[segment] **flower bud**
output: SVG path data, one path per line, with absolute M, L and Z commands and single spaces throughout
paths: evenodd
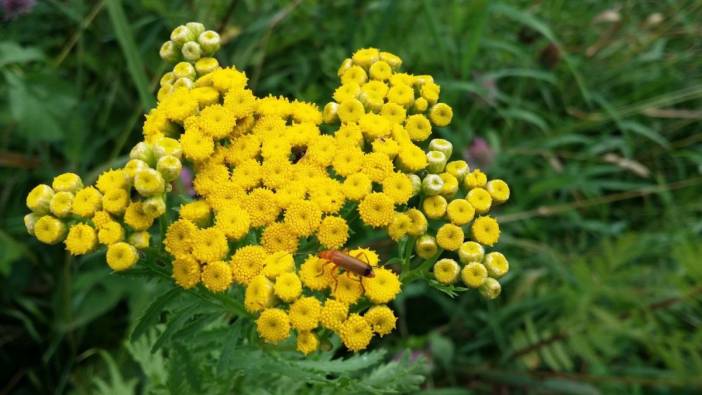
M 50 210 L 53 215 L 57 217 L 62 218 L 67 216 L 71 214 L 74 196 L 71 192 L 57 192 L 52 198 L 50 204 Z
M 337 72 L 338 77 L 341 77 L 347 70 L 353 66 L 353 62 L 351 58 L 347 58 L 342 61 L 342 62 Z
M 165 85 L 169 86 L 173 84 L 174 83 L 176 79 L 174 74 L 172 73 L 174 72 L 167 72 L 161 77 L 160 82 L 160 86 L 162 87 Z
M 129 182 L 133 183 L 136 174 L 140 171 L 144 169 L 148 169 L 149 167 L 147 163 L 139 159 L 132 159 L 124 166 L 124 170 Z
M 426 111 L 428 107 L 428 103 L 426 99 L 422 97 L 420 97 L 415 100 L 413 104 L 414 110 L 419 113 Z
M 64 173 L 53 178 L 52 186 L 53 190 L 57 192 L 65 191 L 74 193 L 80 189 L 84 187 L 81 178 L 77 174 L 71 173 Z
M 128 239 L 128 243 L 137 248 L 138 249 L 143 249 L 148 248 L 150 240 L 150 234 L 146 231 L 136 232 L 131 234 Z
M 144 213 L 154 218 L 159 217 L 165 213 L 166 209 L 166 204 L 163 196 L 154 196 L 144 200 L 142 208 Z
M 194 36 L 194 37 L 198 37 L 201 33 L 205 31 L 205 27 L 202 23 L 196 22 L 187 22 L 185 26 L 187 27 Z
M 483 246 L 476 242 L 472 241 L 467 241 L 462 244 L 458 251 L 459 260 L 462 264 L 466 265 L 472 262 L 482 262 L 484 255 L 484 250 Z
M 189 61 L 194 62 L 201 58 L 202 50 L 199 44 L 193 41 L 191 41 L 186 43 L 182 46 L 181 51 L 183 58 Z
M 157 169 L 161 174 L 165 180 L 165 181 L 170 182 L 174 181 L 179 175 L 182 168 L 182 164 L 180 160 L 176 157 L 171 155 L 167 155 L 159 158 L 157 165 Z
M 417 239 L 415 246 L 415 250 L 418 256 L 424 259 L 428 259 L 434 256 L 438 252 L 438 247 L 436 241 L 434 237 L 430 235 L 423 235 Z
M 454 283 L 457 279 L 460 272 L 460 267 L 456 261 L 452 259 L 441 259 L 435 263 L 433 268 L 434 278 L 441 283 L 446 284 L 450 284 Z
M 165 61 L 174 63 L 178 61 L 180 55 L 178 52 L 176 44 L 170 40 L 163 43 L 159 51 L 160 57 Z
M 405 213 L 410 217 L 411 222 L 409 227 L 407 231 L 408 234 L 416 237 L 424 235 L 427 231 L 428 226 L 428 222 L 426 218 L 422 212 L 418 209 L 412 208 Z
M 479 290 L 482 296 L 487 299 L 490 300 L 497 298 L 501 292 L 501 286 L 499 282 L 493 278 L 487 278 L 483 284 L 481 285 Z
M 24 216 L 24 223 L 27 231 L 30 235 L 34 236 L 34 228 L 36 223 L 40 217 L 41 216 L 34 213 L 31 213 Z
M 439 175 L 444 182 L 444 184 L 440 193 L 442 195 L 448 197 L 455 195 L 458 190 L 459 186 L 458 181 L 454 176 L 446 172 Z
M 441 192 L 444 182 L 440 176 L 436 174 L 428 174 L 422 181 L 422 190 L 425 195 L 432 196 L 437 195 Z
M 487 270 L 484 265 L 478 262 L 471 262 L 463 267 L 461 274 L 462 279 L 465 285 L 471 288 L 477 288 L 483 285 L 488 277 Z
M 45 215 L 38 219 L 34 225 L 33 232 L 34 230 L 34 236 L 40 241 L 46 244 L 56 244 L 64 240 L 67 232 L 66 225 L 61 221 L 50 215 Z
M 443 152 L 447 159 L 451 157 L 453 148 L 452 143 L 447 140 L 443 139 L 432 139 L 429 144 L 429 151 L 438 151 Z
M 429 151 L 426 155 L 428 162 L 427 170 L 431 173 L 435 173 L 435 174 L 443 172 L 447 161 L 447 157 L 443 152 L 437 151 Z
M 381 60 L 389 64 L 393 70 L 396 70 L 401 66 L 402 62 L 401 58 L 398 56 L 388 52 L 383 52 L 381 51 L 379 55 L 380 60 Z
M 194 81 L 189 78 L 180 78 L 173 84 L 173 89 L 182 88 L 191 89 L 194 85 Z
M 173 68 L 172 72 L 176 79 L 177 80 L 181 78 L 188 78 L 192 80 L 196 79 L 196 72 L 195 67 L 191 64 L 187 62 L 179 62 Z
M 155 159 L 153 149 L 151 145 L 146 143 L 142 141 L 135 145 L 130 152 L 129 157 L 132 159 L 138 159 L 143 161 L 150 166 L 155 162 Z
M 175 139 L 166 137 L 161 137 L 153 144 L 152 149 L 156 160 L 157 160 L 164 156 L 170 155 L 180 159 L 182 155 L 182 150 L 181 145 L 179 141 Z
M 176 45 L 181 46 L 190 41 L 194 40 L 197 36 L 189 29 L 185 25 L 180 25 L 174 29 L 171 33 L 170 38 Z
M 412 173 L 408 175 L 412 184 L 412 196 L 416 196 L 421 190 L 422 186 L 422 182 L 421 178 L 417 175 L 413 173 Z
M 459 180 L 463 180 L 470 170 L 468 164 L 463 160 L 458 160 L 456 161 L 452 161 L 447 163 L 446 167 L 446 171 L 451 174 Z
M 499 278 L 505 275 L 509 270 L 509 264 L 507 259 L 502 253 L 498 252 L 489 252 L 485 257 L 485 266 L 487 267 L 489 275 L 494 278 Z
M 201 33 L 198 37 L 198 42 L 206 55 L 210 56 L 219 50 L 221 44 L 221 40 L 219 35 L 217 32 L 210 30 Z
M 161 194 L 165 191 L 165 181 L 161 173 L 151 168 L 147 168 L 137 172 L 134 179 L 134 186 L 139 193 L 141 195 L 145 197 Z
M 172 85 L 168 84 L 167 85 L 161 86 L 157 93 L 157 97 L 158 101 L 161 101 L 172 92 L 173 88 Z
M 198 75 L 201 76 L 205 75 L 220 68 L 220 66 L 216 58 L 210 57 L 201 57 L 195 64 L 195 68 Z
M 26 206 L 33 212 L 37 214 L 47 214 L 49 211 L 51 201 L 55 194 L 52 188 L 45 184 L 39 184 L 30 191 L 26 198 Z
M 329 124 L 334 123 L 338 121 L 338 115 L 337 113 L 339 105 L 335 102 L 330 102 L 325 105 L 323 112 L 323 122 Z

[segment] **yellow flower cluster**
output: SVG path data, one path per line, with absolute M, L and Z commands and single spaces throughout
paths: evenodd
M 130 153 L 130 159 L 123 168 L 107 170 L 100 174 L 94 186 L 85 186 L 79 175 L 72 173 L 65 173 L 55 177 L 51 185 L 39 184 L 26 197 L 26 205 L 32 212 L 24 217 L 26 229 L 40 241 L 47 244 L 55 244 L 63 241 L 68 251 L 73 255 L 82 255 L 95 251 L 100 244 L 107 247 L 106 261 L 112 269 L 118 271 L 132 267 L 139 259 L 138 249 L 143 249 L 149 246 L 150 235 L 148 231 L 156 219 L 166 212 L 165 196 L 170 189 L 170 183 L 178 177 L 181 169 L 181 150 L 179 141 L 162 136 L 151 144 L 143 142 L 136 145 Z

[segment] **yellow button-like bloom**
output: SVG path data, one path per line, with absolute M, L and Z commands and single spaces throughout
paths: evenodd
M 329 249 L 340 248 L 345 244 L 349 236 L 349 227 L 345 220 L 341 217 L 335 216 L 328 216 L 323 219 L 317 233 L 317 238 L 323 247 Z
M 94 228 L 86 224 L 77 224 L 70 227 L 68 234 L 65 241 L 66 249 L 73 255 L 82 255 L 92 251 L 97 246 L 97 236 Z
M 509 187 L 505 181 L 499 179 L 495 179 L 488 182 L 487 181 L 486 188 L 490 194 L 493 200 L 498 203 L 503 203 L 508 200 L 510 195 L 510 191 Z
M 284 221 L 288 226 L 290 231 L 299 236 L 306 237 L 312 235 L 317 229 L 321 222 L 322 212 L 316 203 L 304 200 L 298 200 L 290 203 L 285 212 Z
M 137 249 L 133 246 L 124 242 L 120 242 L 109 245 L 106 254 L 106 262 L 111 269 L 115 271 L 121 271 L 129 269 L 135 265 L 139 258 Z
M 407 231 L 410 235 L 415 237 L 420 236 L 426 233 L 428 226 L 428 222 L 426 218 L 423 213 L 415 208 L 410 208 L 406 213 L 409 217 L 411 221 L 410 226 Z
M 374 277 L 363 277 L 363 285 L 365 289 L 365 295 L 370 301 L 376 304 L 382 304 L 387 303 L 394 299 L 401 290 L 401 284 L 398 276 L 390 270 L 383 268 L 378 268 L 374 270 Z
M 441 259 L 434 264 L 433 270 L 434 278 L 441 283 L 446 284 L 450 284 L 454 283 L 457 279 L 461 269 L 457 262 L 452 259 Z
M 98 190 L 93 187 L 86 187 L 76 192 L 73 202 L 72 209 L 73 214 L 86 218 L 92 216 L 95 212 L 101 208 L 102 200 L 102 195 Z
M 51 213 L 57 217 L 62 218 L 70 215 L 72 211 L 72 207 L 74 196 L 71 192 L 59 192 L 54 194 L 50 201 L 49 207 Z
M 173 260 L 172 265 L 172 276 L 177 285 L 178 285 L 185 289 L 189 289 L 192 288 L 200 282 L 201 273 L 200 266 L 196 260 L 190 257 L 180 257 Z
M 365 113 L 363 105 L 359 100 L 355 99 L 348 99 L 340 102 L 337 112 L 338 116 L 341 121 L 345 123 L 354 122 L 358 122 L 363 114 Z
M 318 327 L 321 311 L 321 304 L 319 300 L 314 297 L 303 297 L 298 299 L 290 306 L 289 315 L 292 327 L 300 331 L 307 331 L 312 330 Z
M 270 279 L 274 279 L 284 273 L 293 272 L 295 269 L 295 263 L 292 254 L 283 251 L 279 251 L 266 256 L 264 263 L 264 268 L 262 273 Z
M 262 233 L 261 241 L 261 245 L 263 245 L 267 252 L 271 253 L 281 251 L 293 253 L 297 250 L 299 241 L 297 236 L 292 232 L 290 227 L 286 224 L 281 222 L 275 222 L 265 227 Z
M 422 205 L 422 208 L 427 217 L 433 219 L 437 219 L 443 217 L 446 212 L 448 204 L 443 196 L 438 195 L 425 198 Z
M 211 209 L 209 205 L 205 201 L 201 200 L 196 200 L 186 204 L 181 205 L 179 210 L 179 214 L 181 218 L 191 221 L 193 223 L 203 227 L 207 225 L 210 221 L 211 217 Z
M 408 117 L 405 123 L 405 128 L 409 134 L 410 138 L 414 141 L 424 141 L 430 136 L 432 132 L 431 125 L 429 121 L 424 115 L 419 114 L 415 114 Z
M 98 231 L 98 240 L 101 244 L 108 245 L 118 242 L 123 241 L 125 234 L 123 227 L 117 221 L 111 221 L 101 226 Z
M 347 318 L 349 310 L 349 305 L 333 299 L 326 299 L 320 313 L 320 322 L 322 326 L 333 331 L 338 332 Z
M 408 214 L 402 213 L 395 213 L 392 223 L 388 227 L 388 234 L 392 240 L 398 241 L 406 235 L 412 225 L 412 221 Z
M 332 271 L 336 267 L 331 263 L 321 259 L 315 255 L 310 255 L 300 267 L 299 275 L 304 285 L 311 290 L 322 290 L 328 288 L 334 280 L 332 277 Z
M 265 261 L 268 255 L 263 247 L 255 245 L 248 245 L 238 249 L 231 258 L 231 268 L 234 281 L 241 284 L 248 284 L 254 277 L 262 272 Z
M 232 280 L 232 273 L 229 265 L 223 261 L 214 261 L 205 265 L 202 271 L 202 281 L 207 289 L 213 292 L 224 292 L 230 287 Z
M 357 352 L 367 348 L 372 338 L 373 334 L 370 324 L 362 317 L 357 314 L 352 314 L 342 325 L 339 332 L 343 343 L 349 350 Z
M 485 256 L 485 261 L 484 263 L 487 269 L 490 276 L 494 278 L 499 278 L 505 275 L 509 270 L 509 263 L 507 259 L 503 254 L 499 252 L 494 251 L 489 253 Z
M 413 192 L 412 182 L 406 174 L 400 172 L 396 172 L 385 178 L 382 182 L 383 192 L 394 201 L 395 204 L 402 204 L 407 203 Z
M 120 169 L 112 169 L 102 173 L 98 178 L 96 185 L 99 191 L 104 194 L 113 189 L 127 189 L 129 186 L 128 178 L 124 170 Z
M 463 265 L 467 264 L 471 262 L 482 262 L 484 255 L 484 250 L 483 246 L 476 242 L 472 241 L 467 241 L 462 244 L 458 251 L 458 255 L 460 260 Z
M 499 226 L 496 220 L 489 216 L 481 216 L 476 219 L 471 226 L 472 238 L 479 243 L 489 246 L 493 245 L 498 241 L 500 234 Z
M 264 310 L 256 321 L 257 331 L 264 340 L 269 343 L 277 343 L 288 338 L 290 334 L 290 320 L 286 312 L 278 308 L 269 308 Z
M 453 114 L 451 107 L 444 103 L 437 103 L 430 109 L 429 116 L 433 124 L 440 127 L 447 126 L 451 122 Z
M 464 184 L 467 189 L 482 187 L 486 186 L 487 180 L 487 176 L 480 169 L 476 169 L 466 175 L 464 180 Z
M 484 265 L 478 262 L 471 262 L 463 267 L 461 274 L 462 279 L 466 286 L 473 288 L 477 288 L 481 286 L 485 281 L 488 277 L 488 272 Z
M 346 198 L 353 201 L 357 201 L 362 199 L 372 191 L 372 183 L 369 177 L 362 173 L 355 173 L 347 176 L 342 185 L 342 192 Z
M 274 286 L 272 282 L 263 275 L 258 275 L 252 279 L 246 288 L 244 302 L 246 310 L 252 312 L 257 312 L 273 305 L 274 301 Z
M 381 336 L 381 337 L 392 332 L 395 327 L 397 319 L 392 310 L 388 307 L 384 305 L 378 305 L 370 308 L 363 316 L 363 317 L 370 325 L 373 332 Z
M 74 193 L 83 188 L 83 183 L 81 179 L 77 174 L 73 173 L 64 173 L 53 178 L 52 186 L 53 190 L 57 192 L 70 192 Z
M 102 205 L 103 209 L 112 214 L 117 215 L 122 215 L 125 211 L 130 202 L 128 192 L 124 189 L 111 189 L 104 194 L 102 198 Z
M 306 355 L 307 355 L 315 351 L 319 348 L 319 340 L 315 334 L 309 331 L 299 331 L 297 337 L 296 350 Z
M 134 230 L 139 231 L 145 230 L 151 227 L 155 218 L 145 213 L 143 207 L 143 203 L 139 201 L 133 201 L 126 209 L 124 217 L 124 221 L 128 226 Z
M 166 251 L 175 256 L 186 255 L 191 252 L 195 232 L 197 231 L 197 227 L 190 221 L 186 219 L 180 219 L 180 220 L 173 222 L 169 227 L 166 233 L 164 244 Z
M 340 302 L 351 305 L 356 303 L 360 299 L 363 294 L 363 288 L 360 277 L 352 273 L 346 272 L 339 275 L 334 275 L 334 279 L 332 285 L 333 290 L 332 294 L 334 298 Z
M 209 227 L 211 228 L 199 229 L 191 234 L 192 240 L 192 255 L 199 261 L 203 263 L 224 259 L 229 251 L 228 243 L 226 237 L 222 231 L 215 227 Z
M 64 223 L 58 219 L 50 215 L 44 215 L 37 220 L 33 228 L 34 234 L 37 239 L 43 243 L 48 244 L 55 244 L 64 240 L 66 233 L 66 227 Z
M 467 199 L 470 204 L 474 207 L 476 212 L 483 214 L 488 212 L 492 205 L 492 198 L 489 192 L 483 188 L 477 187 L 470 190 L 467 195 Z
M 361 202 L 358 207 L 358 210 L 361 218 L 364 223 L 372 227 L 380 227 L 389 225 L 394 218 L 394 205 L 393 200 L 384 193 L 375 192 L 367 195 Z
M 436 239 L 438 245 L 442 248 L 446 250 L 453 251 L 458 250 L 462 244 L 464 240 L 464 233 L 461 227 L 448 223 L 443 225 L 438 229 Z
M 238 206 L 230 206 L 221 210 L 216 214 L 215 221 L 215 226 L 222 231 L 227 238 L 231 240 L 238 240 L 248 233 L 250 228 L 250 219 L 248 213 Z
M 472 221 L 475 215 L 475 208 L 467 201 L 463 199 L 454 199 L 448 204 L 447 209 L 447 215 L 449 220 L 455 225 L 464 225 Z

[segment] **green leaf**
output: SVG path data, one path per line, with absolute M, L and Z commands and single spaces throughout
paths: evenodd
M 344 373 L 364 369 L 377 364 L 384 358 L 386 351 L 384 350 L 375 350 L 368 353 L 358 354 L 346 359 L 339 359 L 328 361 L 321 361 L 305 360 L 293 362 L 295 366 L 306 369 L 316 370 L 328 373 Z
M 6 72 L 5 77 L 8 83 L 8 91 L 10 106 L 10 112 L 17 125 L 17 133 L 28 140 L 33 140 L 47 142 L 54 142 L 63 139 L 63 131 L 55 115 L 55 109 L 49 106 L 52 100 L 49 93 L 40 88 L 36 90 L 32 91 L 29 85 L 23 80 L 11 73 Z
M 7 276 L 11 272 L 12 263 L 24 255 L 24 248 L 22 244 L 16 241 L 8 234 L 4 231 L 0 229 L 0 251 L 3 251 L 0 255 L 0 275 Z
M 147 331 L 147 329 L 156 323 L 162 310 L 177 297 L 182 294 L 178 288 L 173 288 L 160 296 L 148 307 L 135 327 L 130 337 L 131 341 L 135 341 Z
M 25 63 L 33 61 L 44 60 L 44 53 L 39 49 L 35 47 L 22 47 L 15 42 L 9 41 L 2 41 L 0 44 L 0 68 L 9 64 L 20 63 Z

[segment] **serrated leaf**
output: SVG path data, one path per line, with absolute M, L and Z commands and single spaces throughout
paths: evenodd
M 386 353 L 385 350 L 375 350 L 370 352 L 356 355 L 346 359 L 339 359 L 328 361 L 315 361 L 307 360 L 292 362 L 295 366 L 306 369 L 310 369 L 330 373 L 339 373 L 350 372 L 364 369 L 377 364 L 383 359 Z
M 167 324 L 166 329 L 157 340 L 152 347 L 152 352 L 155 352 L 171 339 L 174 334 L 182 328 L 185 324 L 196 312 L 200 305 L 199 303 L 195 302 L 182 309 L 175 311 Z
M 135 341 L 146 332 L 147 329 L 155 323 L 161 311 L 180 294 L 180 290 L 176 288 L 173 288 L 160 296 L 149 306 L 135 327 L 130 337 L 131 341 Z

